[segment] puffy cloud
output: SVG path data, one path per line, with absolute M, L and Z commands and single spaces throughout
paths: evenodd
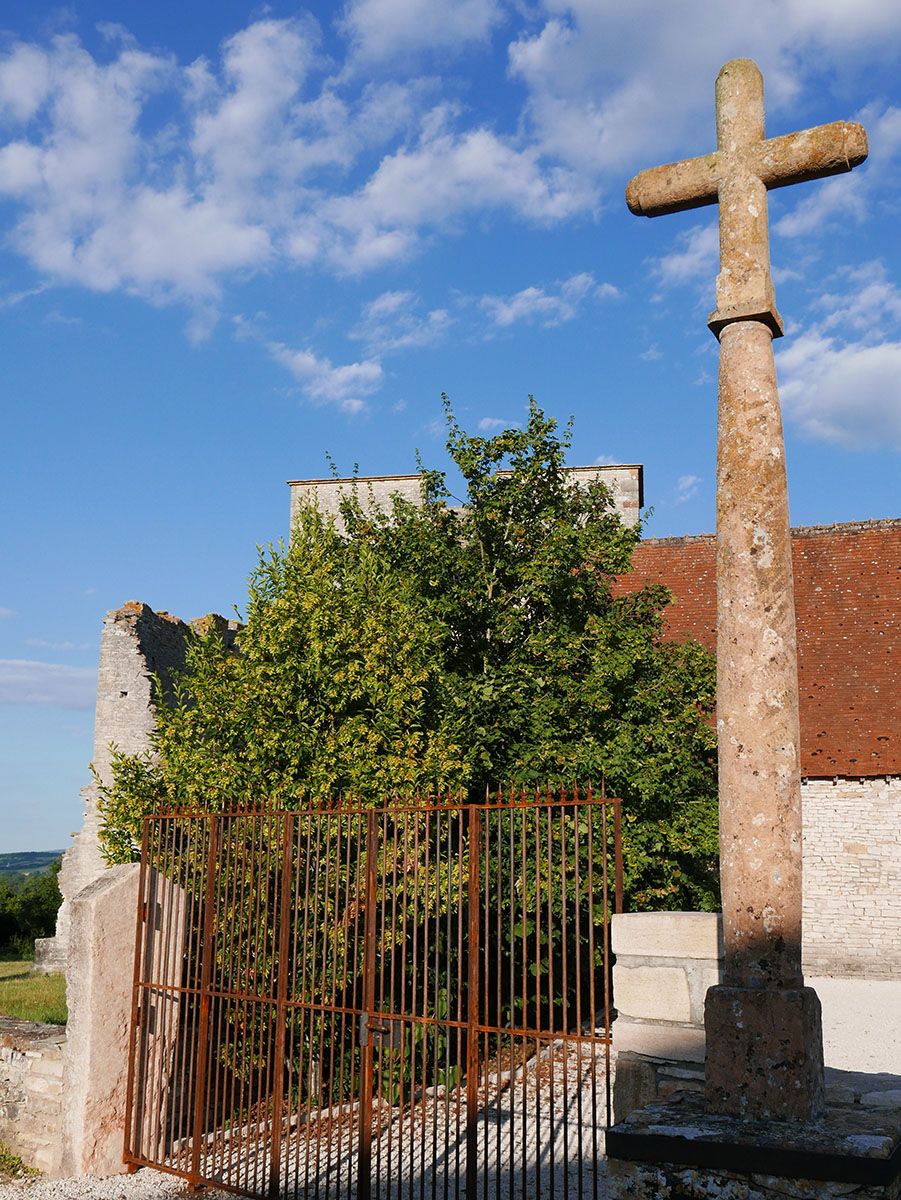
M 95 703 L 97 674 L 95 668 L 82 668 L 29 660 L 0 660 L 0 704 L 63 708 L 68 709 L 92 709 Z
M 701 278 L 708 279 L 716 272 L 719 252 L 719 238 L 717 222 L 695 226 L 678 234 L 676 239 L 678 248 L 671 253 L 653 261 L 651 265 L 652 273 L 663 287 L 689 283 Z
M 823 4 L 813 0 L 735 0 L 712 17 L 708 0 L 686 0 L 680 4 L 654 0 L 543 0 L 541 28 L 514 39 L 509 50 L 510 71 L 528 90 L 527 110 L 541 150 L 583 170 L 603 176 L 714 149 L 713 79 L 720 66 L 732 56 L 752 56 L 764 71 L 769 109 L 779 112 L 799 92 L 808 71 L 858 61 L 862 53 L 887 56 L 901 32 L 901 7 L 889 0 Z
M 533 285 L 507 297 L 487 295 L 481 296 L 480 305 L 498 327 L 508 327 L 518 322 L 538 323 L 547 329 L 569 321 L 576 317 L 583 303 L 590 298 L 601 299 L 618 297 L 620 293 L 611 283 L 598 284 L 591 273 L 578 273 L 554 285 L 555 289 L 550 291 Z
M 800 335 L 778 358 L 782 380 L 780 391 L 787 415 L 807 436 L 854 449 L 901 447 L 901 341 L 887 341 L 872 346 L 858 341 L 843 345 L 816 330 Z
M 345 9 L 340 26 L 350 39 L 353 56 L 365 62 L 396 60 L 419 52 L 439 50 L 458 54 L 473 44 L 486 41 L 503 17 L 503 10 L 498 0 L 455 0 L 450 5 L 444 0 L 350 0 Z
M 419 309 L 417 297 L 410 291 L 386 291 L 364 306 L 360 322 L 349 334 L 353 339 L 365 342 L 370 351 L 382 353 L 431 345 L 442 337 L 453 321 L 449 313 L 444 307 L 423 313 Z
M 14 610 L 7 607 L 0 606 L 0 620 L 12 619 L 16 614 Z
M 356 413 L 365 409 L 365 398 L 380 388 L 383 378 L 382 368 L 377 358 L 338 366 L 334 366 L 328 358 L 318 357 L 310 350 L 296 350 L 277 342 L 271 342 L 266 346 L 273 358 L 290 371 L 307 397 L 316 404 L 331 404 L 348 413 Z

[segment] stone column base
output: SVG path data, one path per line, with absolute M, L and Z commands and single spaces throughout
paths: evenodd
M 709 989 L 705 1002 L 706 1060 L 706 1104 L 708 1112 L 755 1119 L 806 1120 L 823 1112 L 825 1103 L 823 1047 L 820 1000 L 813 989 L 738 988 L 719 984 Z

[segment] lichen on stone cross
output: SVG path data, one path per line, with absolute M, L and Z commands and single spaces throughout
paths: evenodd
M 730 321 L 753 318 L 767 322 L 777 337 L 784 331 L 776 308 L 770 269 L 766 190 L 847 172 L 867 158 L 867 136 L 861 124 L 840 121 L 766 140 L 762 75 L 751 59 L 737 59 L 725 64 L 716 81 L 717 152 L 649 169 L 632 178 L 625 193 L 630 210 L 637 215 L 656 216 L 719 203 L 721 268 L 717 281 L 717 307 L 708 320 L 715 335 Z
M 708 990 L 705 1009 L 707 1104 L 712 1111 L 757 1118 L 808 1119 L 822 1109 L 824 1092 L 821 1017 L 817 993 L 804 986 L 801 964 L 801 806 L 797 658 L 790 535 L 783 435 L 772 343 L 784 331 L 775 304 L 769 257 L 766 189 L 849 171 L 867 156 L 866 134 L 860 125 L 839 122 L 769 140 L 764 137 L 763 77 L 750 59 L 727 62 L 716 80 L 717 152 L 644 171 L 627 185 L 627 203 L 635 214 L 654 216 L 719 202 L 720 255 L 716 308 L 707 322 L 720 343 L 717 486 L 717 715 L 721 877 L 724 938 L 724 984 Z

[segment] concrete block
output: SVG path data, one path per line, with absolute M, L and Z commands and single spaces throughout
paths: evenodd
M 618 956 L 662 957 L 669 958 L 717 959 L 723 956 L 721 915 L 716 913 L 669 912 L 614 914 L 611 924 L 612 950 Z
M 686 973 L 683 968 L 675 966 L 640 966 L 630 967 L 615 965 L 613 971 L 613 983 L 614 1003 L 618 1011 L 631 1018 L 688 1023 L 692 1017 L 690 992 Z

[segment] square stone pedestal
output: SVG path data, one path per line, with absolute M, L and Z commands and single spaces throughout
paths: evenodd
M 685 1092 L 636 1111 L 607 1132 L 608 1200 L 806 1200 L 852 1197 L 856 1200 L 897 1200 L 901 1194 L 901 1111 L 890 1107 L 868 1109 L 857 1105 L 828 1105 L 823 1116 L 808 1122 L 753 1120 L 706 1113 L 702 1095 Z

